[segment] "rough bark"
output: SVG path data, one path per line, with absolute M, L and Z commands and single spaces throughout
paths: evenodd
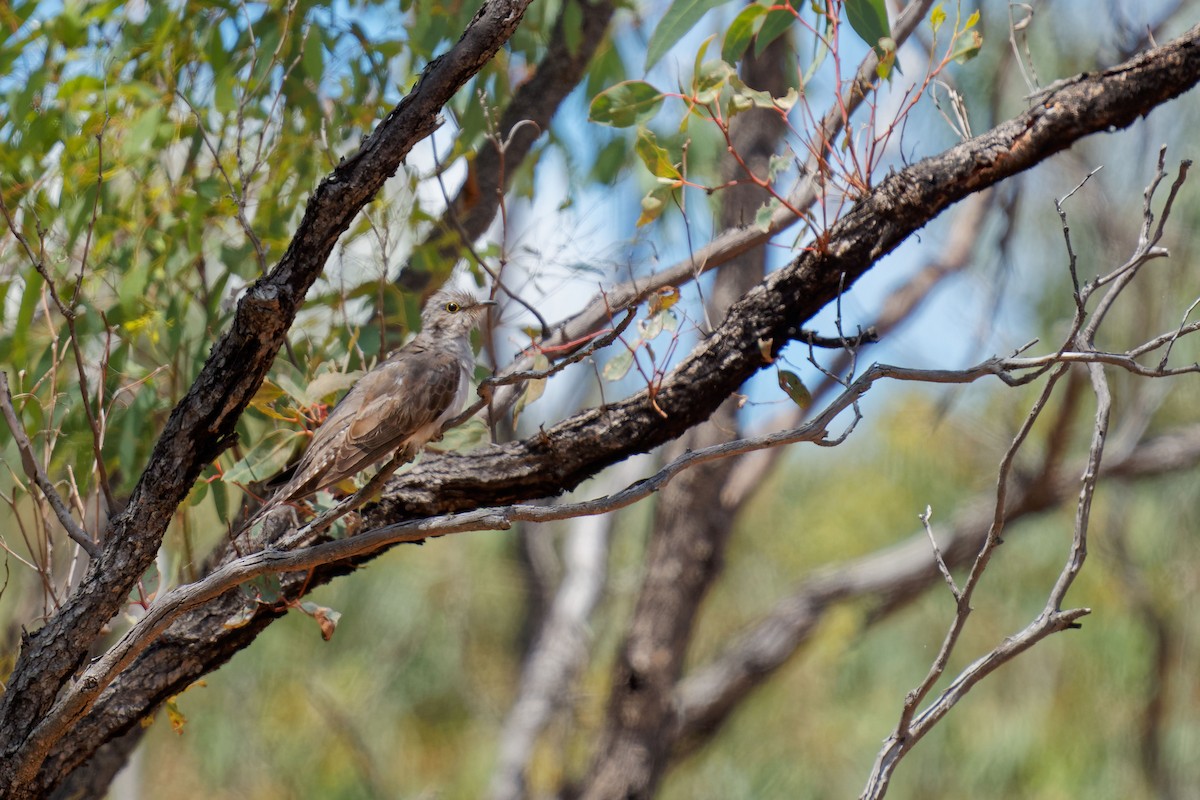
M 313 192 L 298 231 L 276 268 L 251 286 L 240 302 L 230 329 L 216 344 L 196 382 L 174 410 L 125 509 L 113 518 L 100 556 L 92 562 L 67 603 L 39 630 L 23 639 L 21 654 L 0 704 L 0 797 L 41 796 L 56 780 L 34 789 L 39 768 L 65 730 L 39 730 L 39 723 L 72 673 L 80 666 L 104 625 L 121 609 L 138 579 L 152 564 L 169 521 L 202 470 L 235 440 L 234 425 L 265 376 L 310 286 L 319 275 L 339 236 L 396 170 L 412 147 L 436 128 L 440 109 L 494 54 L 517 28 L 529 0 L 494 0 L 482 7 L 458 43 L 446 54 L 430 63 L 416 86 L 353 155 L 342 162 Z
M 732 307 L 723 324 L 664 380 L 655 397 L 665 420 L 652 409 L 645 391 L 604 408 L 587 410 L 529 439 L 473 454 L 435 456 L 394 481 L 382 502 L 365 515 L 370 526 L 442 511 L 460 510 L 558 494 L 610 464 L 669 441 L 706 418 L 749 376 L 763 366 L 762 341 L 776 353 L 802 324 L 904 240 L 954 202 L 1032 166 L 1091 133 L 1121 128 L 1200 81 L 1200 27 L 1182 37 L 1111 69 L 1069 80 L 1041 97 L 1030 110 L 984 134 L 888 177 L 829 230 L 825 249 L 807 252 L 763 281 Z M 316 190 L 296 241 L 272 274 L 252 287 L 229 334 L 217 344 L 200 380 L 177 410 L 127 511 L 118 518 L 102 555 L 69 603 L 27 642 L 0 709 L 0 785 L 3 796 L 28 797 L 42 795 L 107 740 L 126 731 L 139 718 L 250 643 L 277 613 L 266 608 L 241 629 L 225 630 L 223 624 L 242 602 L 231 592 L 181 618 L 112 683 L 70 732 L 36 730 L 40 719 L 101 628 L 126 599 L 129 587 L 154 555 L 169 516 L 200 470 L 230 438 L 233 422 L 261 378 L 307 286 L 352 212 L 341 204 L 368 198 L 399 161 L 390 161 L 436 112 L 426 92 L 450 88 L 452 66 L 439 61 L 429 67 L 440 78 L 424 80 L 364 145 L 364 152 L 344 164 Z M 490 4 L 475 21 L 474 26 L 518 24 L 519 11 L 507 5 Z M 354 567 L 340 563 L 317 571 L 310 585 L 317 585 Z M 455 48 L 479 44 L 470 32 Z M 480 64 L 477 53 L 464 64 Z
M 673 696 L 702 599 L 720 572 L 736 510 L 722 503 L 722 490 L 736 462 L 730 458 L 703 464 L 679 476 L 660 493 L 643 581 L 632 619 L 615 666 L 607 720 L 583 795 L 584 799 L 652 797 L 666 768 L 671 751 L 670 732 L 674 724 Z M 734 118 L 730 131 L 733 148 L 758 177 L 766 178 L 770 158 L 778 151 L 786 129 L 779 115 L 760 108 Z M 712 320 L 722 319 L 734 302 L 764 278 L 766 251 L 760 248 L 735 258 L 718 273 L 707 311 Z M 748 85 L 777 97 L 785 95 L 791 42 L 785 37 L 776 40 L 759 58 L 748 57 L 743 63 L 742 77 Z M 723 402 L 708 421 L 691 429 L 669 448 L 668 460 L 681 453 L 740 438 L 736 399 Z M 753 183 L 743 183 L 726 192 L 720 218 L 723 229 L 747 224 L 770 195 Z M 746 180 L 741 167 L 730 158 L 726 179 Z

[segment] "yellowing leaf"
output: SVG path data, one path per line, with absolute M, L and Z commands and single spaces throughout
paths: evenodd
M 541 397 L 544 392 L 548 379 L 543 378 L 528 381 L 522 394 L 515 405 L 513 413 L 513 426 L 517 425 L 520 415 L 526 407 Z M 538 352 L 533 356 L 533 370 L 543 371 L 549 368 L 550 364 L 548 357 L 544 353 Z
M 638 227 L 648 224 L 661 216 L 671 195 L 673 190 L 670 185 L 660 184 L 650 191 L 641 201 L 641 214 L 637 222 Z
M 666 149 L 658 145 L 655 135 L 648 129 L 644 127 L 639 127 L 635 148 L 636 152 L 651 173 L 656 177 L 677 181 L 683 177 L 672 161 Z
M 810 392 L 798 376 L 794 372 L 780 370 L 777 377 L 779 385 L 792 400 L 802 411 L 806 411 L 812 404 L 813 399 Z
M 341 613 L 310 601 L 306 601 L 300 604 L 300 610 L 312 617 L 317 621 L 323 640 L 329 641 L 334 633 L 340 620 Z
M 246 626 L 253 618 L 257 610 L 256 606 L 248 603 L 234 615 L 226 619 L 221 625 L 226 629 L 236 629 Z
M 165 702 L 164 707 L 173 731 L 178 735 L 182 735 L 184 727 L 186 723 L 186 717 L 179 709 L 173 697 Z
M 947 18 L 947 15 L 940 3 L 933 8 L 930 17 L 930 21 L 933 32 L 936 33 L 945 22 Z
M 674 305 L 679 301 L 681 295 L 678 287 L 672 286 L 664 286 L 657 290 L 648 300 L 648 313 L 655 314 L 669 308 Z

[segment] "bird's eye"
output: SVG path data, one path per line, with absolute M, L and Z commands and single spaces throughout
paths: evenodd
M 455 302 L 448 302 L 445 306 L 445 310 L 450 313 L 456 313 L 462 309 L 459 304 Z

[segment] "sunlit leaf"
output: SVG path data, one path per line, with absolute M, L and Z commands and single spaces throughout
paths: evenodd
M 361 369 L 344 373 L 338 372 L 327 372 L 319 375 L 310 382 L 306 388 L 306 395 L 316 401 L 322 401 L 337 393 L 348 389 L 355 384 L 364 373 Z
M 668 285 L 660 288 L 649 298 L 647 305 L 648 313 L 654 314 L 672 307 L 680 300 L 681 296 L 680 290 L 675 286 Z
M 653 132 L 644 127 L 639 127 L 635 147 L 636 152 L 651 174 L 659 178 L 664 178 L 676 181 L 682 178 L 681 174 L 671 160 L 669 153 L 659 145 Z
M 930 21 L 933 32 L 936 33 L 945 22 L 948 16 L 940 3 L 932 9 L 930 16 Z
M 722 59 L 729 63 L 734 63 L 741 59 L 749 45 L 762 27 L 764 19 L 768 12 L 768 8 L 756 2 L 745 7 L 734 19 L 726 31 L 721 53 Z

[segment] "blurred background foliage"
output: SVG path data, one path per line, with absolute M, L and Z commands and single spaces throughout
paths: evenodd
M 13 220 L 71 309 L 95 424 L 83 410 L 67 324 L 12 234 L 0 239 L 0 361 L 46 465 L 95 526 L 99 504 L 92 445 L 94 423 L 117 498 L 130 491 L 163 422 L 227 324 L 239 290 L 271 266 L 288 245 L 310 190 L 410 88 L 422 67 L 459 35 L 478 7 L 456 2 L 124 3 L 69 0 L 0 6 L 0 192 Z M 530 580 L 510 535 L 479 532 L 389 552 L 356 575 L 317 590 L 314 600 L 343 614 L 328 645 L 309 616 L 289 614 L 225 667 L 173 701 L 179 735 L 160 713 L 115 797 L 135 786 L 176 798 L 480 797 L 529 641 Z M 1198 620 L 1187 610 L 1200 582 L 1195 533 L 1200 484 L 1191 472 L 1101 488 L 1093 528 L 1093 555 L 1070 599 L 1095 610 L 1080 630 L 1047 641 L 982 684 L 898 771 L 893 797 L 1151 798 L 1160 794 L 1144 758 L 1146 709 L 1161 690 L 1161 760 L 1175 787 L 1199 786 Z M 546 53 L 555 20 L 583 0 L 534 3 L 509 47 L 457 96 L 432 156 L 415 156 L 347 234 L 240 432 L 243 445 L 221 458 L 178 516 L 159 566 L 164 581 L 188 576 L 243 502 L 236 483 L 270 474 L 291 455 L 311 412 L 411 329 L 422 297 L 395 286 L 404 263 L 450 275 L 428 236 L 445 205 L 433 173 L 459 181 L 496 112 Z M 740 519 L 723 578 L 706 602 L 690 659 L 703 664 L 812 570 L 859 556 L 918 531 L 916 516 L 928 503 L 941 518 L 994 486 L 996 464 L 1032 396 L 984 382 L 963 390 L 884 390 L 866 401 L 868 420 L 844 447 L 787 456 Z M 854 797 L 906 691 L 926 672 L 953 608 L 942 585 L 881 621 L 866 601 L 839 605 L 800 654 L 747 702 L 710 743 L 674 767 L 663 798 Z M 1083 275 L 1108 271 L 1130 250 L 1158 142 L 1169 141 L 1173 158 L 1194 156 L 1195 101 L 1183 100 L 1120 136 L 1090 140 L 1008 187 L 1013 214 L 981 231 L 976 263 L 898 335 L 888 360 L 942 356 L 1001 352 L 1036 336 L 1055 342 L 1072 307 L 1060 226 L 1052 204 L 1099 163 L 1106 168 L 1069 206 Z M 642 76 L 646 44 L 665 4 L 622 4 L 612 36 L 511 189 L 515 216 L 576 208 L 560 227 L 600 228 L 605 240 L 580 238 L 579 250 L 603 255 L 528 280 L 624 278 L 636 252 L 668 260 L 710 223 L 703 197 L 636 233 L 637 201 L 652 183 L 633 151 L 634 132 L 584 124 L 588 101 L 620 80 Z M 612 659 L 636 594 L 649 513 L 641 506 L 618 515 L 605 598 L 593 620 L 594 651 L 568 713 L 543 737 L 529 781 L 536 794 L 584 771 L 603 715 Z M 1015 523 L 983 586 L 952 672 L 1035 615 L 1066 554 L 1072 509 L 1065 507 Z M 1090 1 L 1041 5 L 1027 42 L 1042 83 L 1124 58 L 1161 18 L 1160 41 L 1195 17 L 1195 3 L 1112 3 L 1102 26 Z M 55 604 L 18 557 L 67 575 L 71 558 L 34 543 L 45 516 L 28 493 L 8 431 L 1 431 L 0 526 L 9 549 L 0 604 L 0 676 L 11 667 L 21 627 Z M 1106 328 L 1121 347 L 1175 325 L 1197 291 L 1193 230 L 1200 229 L 1200 195 L 1190 188 L 1174 211 L 1169 261 L 1158 262 Z M 984 2 L 980 59 L 953 73 L 976 132 L 1025 107 L 1026 84 L 1006 52 L 1007 5 Z M 1156 403 L 1150 434 L 1195 420 L 1194 378 L 1163 385 L 1149 402 L 1143 382 L 1114 375 L 1118 404 Z M 924 99 L 893 163 L 949 145 L 955 138 Z M 690 131 L 694 176 L 717 176 L 723 147 L 711 128 Z M 653 76 L 664 87 L 688 71 L 700 41 L 686 38 Z M 939 246 L 953 220 L 942 219 L 904 250 L 913 261 Z M 869 323 L 885 290 L 866 288 L 847 313 Z M 720 34 L 739 9 L 729 3 L 696 30 Z M 781 396 L 753 394 L 748 412 L 766 416 Z M 660 144 L 676 153 L 684 138 L 660 121 Z M 1072 429 L 1074 455 L 1086 450 L 1087 422 Z M 527 429 L 566 410 L 549 402 Z M 558 525 L 534 533 L 558 542 Z M 1154 627 L 1170 642 L 1164 661 Z M 500 349 L 521 346 L 513 331 Z M 625 205 L 600 206 L 606 193 Z

